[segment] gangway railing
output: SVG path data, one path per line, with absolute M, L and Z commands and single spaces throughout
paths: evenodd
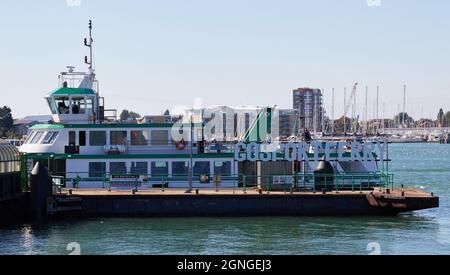
M 194 174 L 194 181 L 199 189 L 229 190 L 246 192 L 253 189 L 265 192 L 339 192 L 343 191 L 360 192 L 377 189 L 381 190 L 390 189 L 394 189 L 394 175 L 390 173 L 380 172 L 375 172 L 320 174 L 312 172 L 287 175 L 262 175 L 262 176 L 239 174 Z M 139 191 L 140 190 L 163 190 L 175 188 L 181 189 L 184 183 L 187 189 L 188 174 L 175 174 L 171 175 L 165 174 L 131 173 L 98 173 L 94 175 L 84 172 L 68 172 L 62 177 L 60 172 L 52 176 L 55 192 L 59 192 L 63 189 L 97 188 L 106 189 L 110 191 L 114 189 Z

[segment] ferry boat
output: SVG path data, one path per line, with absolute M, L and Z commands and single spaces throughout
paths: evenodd
M 358 161 L 351 157 L 356 149 L 352 148 L 347 144 L 341 158 L 337 147 L 332 147 L 307 145 L 306 154 L 311 156 L 311 160 L 307 161 L 293 158 L 292 153 L 288 151 L 288 158 L 281 157 L 287 147 L 280 143 L 276 144 L 274 156 L 270 161 L 253 160 L 240 160 L 239 155 L 253 156 L 255 152 L 246 152 L 235 146 L 239 143 L 265 143 L 264 138 L 260 137 L 258 128 L 264 116 L 271 116 L 274 109 L 269 107 L 261 110 L 243 135 L 231 141 L 216 142 L 205 140 L 205 124 L 202 119 L 199 123 L 185 117 L 181 122 L 148 123 L 142 124 L 124 123 L 117 120 L 117 111 L 105 109 L 105 98 L 100 96 L 99 85 L 92 63 L 92 22 L 89 28 L 90 37 L 84 41 L 91 55 L 84 60 L 88 66 L 87 72 L 77 72 L 73 66 L 59 75 L 59 87 L 47 94 L 45 98 L 53 118 L 53 124 L 41 124 L 33 126 L 20 150 L 27 158 L 29 169 L 38 161 L 45 162 L 55 182 L 62 186 L 73 188 L 185 188 L 189 191 L 195 188 L 235 188 L 240 187 L 275 188 L 313 190 L 326 188 L 371 189 L 392 184 L 392 178 L 388 171 L 387 159 L 379 155 L 368 161 Z M 359 155 L 366 154 L 362 146 L 356 153 Z M 173 131 L 176 123 L 184 129 Z M 181 134 L 183 138 L 174 139 L 174 134 Z M 322 176 L 316 177 L 320 171 Z

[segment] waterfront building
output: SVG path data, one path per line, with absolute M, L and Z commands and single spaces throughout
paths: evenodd
M 21 119 L 16 119 L 13 124 L 12 131 L 15 134 L 21 136 L 26 136 L 29 130 L 29 128 L 37 124 L 47 124 L 52 122 L 52 117 L 49 115 L 36 115 L 32 116 L 27 116 Z
M 322 126 L 324 113 L 322 93 L 321 89 L 303 88 L 298 88 L 293 91 L 293 109 L 299 110 L 299 115 L 301 119 L 300 123 L 300 127 L 305 128 L 311 131 L 318 132 L 323 131 Z

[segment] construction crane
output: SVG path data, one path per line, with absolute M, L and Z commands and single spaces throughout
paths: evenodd
M 352 102 L 356 95 L 356 91 L 357 89 L 358 83 L 355 83 L 353 87 L 352 93 L 351 93 L 349 101 L 348 100 L 344 110 L 344 135 L 346 135 L 346 117 L 350 108 L 352 104 Z M 356 107 L 355 105 L 354 108 Z

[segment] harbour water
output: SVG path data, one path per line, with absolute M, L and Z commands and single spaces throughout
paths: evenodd
M 405 214 L 395 217 L 315 217 L 281 218 L 130 218 L 114 218 L 52 221 L 44 223 L 0 223 L 0 254 L 69 254 L 68 244 L 79 243 L 81 254 L 241 254 L 370 254 L 373 247 L 382 254 L 450 254 L 450 164 L 450 145 L 430 144 L 392 144 L 390 148 L 390 172 L 395 173 L 395 182 L 410 187 L 420 188 L 440 196 L 440 208 Z

